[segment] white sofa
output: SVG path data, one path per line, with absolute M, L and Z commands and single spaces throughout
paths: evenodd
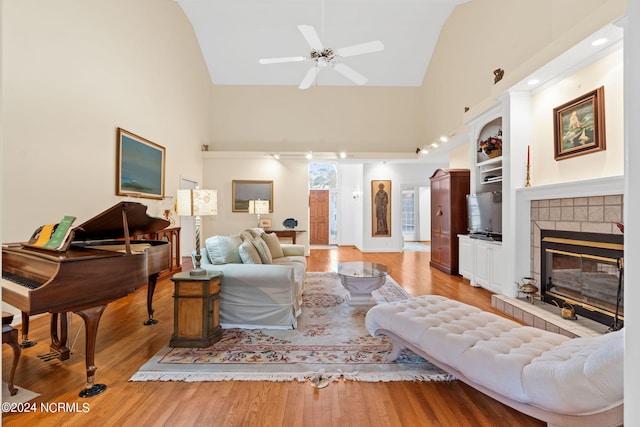
M 462 381 L 501 402 L 551 425 L 566 426 L 615 426 L 623 423 L 623 373 L 624 347 L 623 330 L 589 338 L 574 338 L 519 324 L 500 316 L 457 301 L 438 296 L 428 295 L 372 307 L 366 316 L 366 326 L 373 336 L 388 335 L 394 346 L 390 359 L 395 360 L 403 348 L 409 348 Z
M 256 328 L 293 329 L 298 324 L 296 320 L 301 311 L 302 293 L 306 270 L 305 245 L 280 244 L 276 235 L 267 233 L 260 229 L 250 229 L 236 235 L 210 237 L 205 242 L 205 247 L 201 249 L 201 267 L 208 271 L 222 271 L 220 297 L 220 323 L 223 328 Z

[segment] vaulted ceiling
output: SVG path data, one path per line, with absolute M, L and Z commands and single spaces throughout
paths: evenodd
M 176 0 L 192 24 L 213 83 L 219 85 L 299 85 L 312 65 L 307 61 L 272 64 L 261 64 L 257 61 L 262 58 L 308 56 L 311 48 L 297 27 L 302 24 L 314 26 L 324 48 L 336 49 L 379 39 L 384 45 L 384 51 L 337 59 L 368 79 L 365 85 L 396 87 L 421 86 L 442 27 L 456 5 L 470 0 L 207 0 Z M 352 81 L 328 66 L 319 71 L 315 84 L 332 86 L 355 85 Z

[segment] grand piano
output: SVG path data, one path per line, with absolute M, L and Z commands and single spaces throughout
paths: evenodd
M 65 251 L 52 251 L 33 247 L 27 244 L 2 244 L 2 300 L 23 312 L 23 335 L 28 334 L 28 316 L 43 313 L 51 313 L 52 350 L 60 355 L 62 360 L 69 357 L 66 345 L 66 312 L 74 312 L 84 320 L 86 340 L 86 386 L 80 393 L 80 397 L 91 397 L 106 390 L 106 385 L 94 383 L 94 375 L 97 368 L 94 364 L 95 346 L 99 321 L 108 303 L 130 294 L 137 288 L 153 280 L 154 285 L 159 272 L 167 268 L 171 249 L 168 241 L 137 241 L 129 239 L 131 235 L 151 233 L 167 227 L 170 223 L 163 219 L 147 216 L 145 205 L 135 202 L 121 202 L 73 229 L 73 239 Z M 58 337 L 58 317 L 61 323 L 59 327 L 62 337 Z

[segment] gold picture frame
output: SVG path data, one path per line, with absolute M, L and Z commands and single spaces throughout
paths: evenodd
M 165 148 L 146 139 L 121 128 L 117 128 L 117 171 L 116 194 L 120 196 L 131 196 L 154 199 L 163 199 L 165 184 Z
M 371 180 L 371 197 L 372 203 L 371 207 L 372 213 L 372 237 L 391 237 L 391 180 Z
M 599 151 L 606 150 L 604 100 L 604 86 L 596 89 L 553 109 L 554 119 L 554 157 L 556 161 Z
M 249 212 L 249 200 L 269 200 L 269 212 L 273 214 L 273 181 L 259 180 L 232 180 L 232 212 Z

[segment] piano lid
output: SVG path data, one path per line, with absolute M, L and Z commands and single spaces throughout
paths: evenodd
M 116 239 L 122 238 L 125 236 L 123 224 L 123 212 L 125 212 L 130 235 L 143 234 L 157 231 L 165 228 L 170 225 L 169 221 L 159 218 L 149 216 L 146 212 L 147 206 L 137 202 L 121 202 L 99 214 L 80 225 L 74 228 L 75 237 L 73 241 L 82 241 Z

